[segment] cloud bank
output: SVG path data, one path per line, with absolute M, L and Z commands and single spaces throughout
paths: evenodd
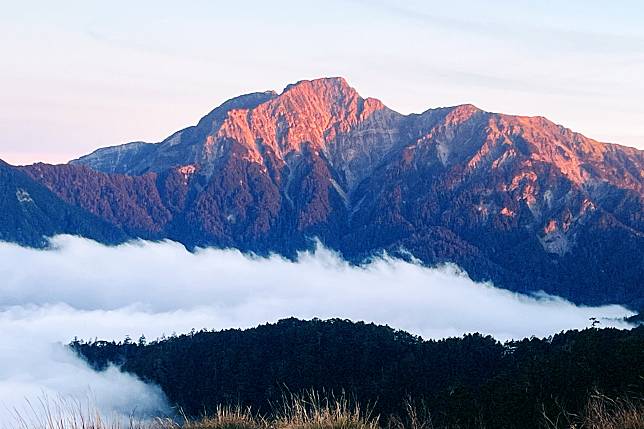
M 490 334 L 501 340 L 531 336 L 545 336 L 564 330 L 589 326 L 589 317 L 597 317 L 603 326 L 628 327 L 620 318 L 633 314 L 621 306 L 581 307 L 552 296 L 526 296 L 474 282 L 453 266 L 432 269 L 396 259 L 381 258 L 361 267 L 351 266 L 328 250 L 320 248 L 314 253 L 304 253 L 296 263 L 277 256 L 261 258 L 244 255 L 235 250 L 204 249 L 191 253 L 178 243 L 137 241 L 113 247 L 71 236 L 53 237 L 51 250 L 32 249 L 0 242 L 0 331 L 4 337 L 0 344 L 0 405 L 0 414 L 40 394 L 80 396 L 90 391 L 100 409 L 107 411 L 129 412 L 133 404 L 144 413 L 164 408 L 163 395 L 159 390 L 113 368 L 104 374 L 95 372 L 61 346 L 75 337 L 86 339 L 121 339 L 128 334 L 135 340 L 143 333 L 148 339 L 203 328 L 249 327 L 291 316 L 305 319 L 338 317 L 386 324 L 429 338 L 439 338 L 473 332 Z

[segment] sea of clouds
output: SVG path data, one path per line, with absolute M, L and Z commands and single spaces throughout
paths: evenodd
M 313 253 L 302 253 L 296 263 L 278 256 L 263 258 L 245 255 L 236 250 L 202 249 L 191 254 L 179 243 L 137 241 L 117 246 L 105 246 L 86 239 L 69 236 L 58 236 L 51 239 L 50 250 L 38 250 L 0 242 L 0 421 L 5 421 L 37 398 L 88 398 L 104 413 L 128 413 L 154 414 L 168 409 L 161 390 L 113 368 L 105 372 L 95 372 L 63 346 L 74 338 L 119 340 L 128 335 L 135 340 L 142 334 L 149 339 L 197 329 L 246 328 L 292 316 L 304 319 L 337 317 L 385 324 L 429 338 L 440 338 L 474 332 L 489 334 L 501 340 L 534 336 L 544 337 L 568 329 L 589 327 L 589 317 L 599 318 L 602 326 L 629 327 L 621 318 L 633 314 L 622 306 L 582 307 L 548 295 L 526 296 L 472 281 L 456 267 L 427 268 L 416 264 L 386 257 L 378 258 L 363 266 L 352 266 L 327 249 L 320 247 Z

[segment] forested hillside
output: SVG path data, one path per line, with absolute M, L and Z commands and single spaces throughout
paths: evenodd
M 425 404 L 437 426 L 447 425 L 522 428 L 539 427 L 544 412 L 554 417 L 564 410 L 575 413 L 581 411 L 590 394 L 597 391 L 612 397 L 641 399 L 644 395 L 644 326 L 630 330 L 598 329 L 565 332 L 546 339 L 528 339 L 502 344 L 490 337 L 474 335 L 431 342 L 388 327 L 342 320 L 312 321 L 289 319 L 248 330 L 204 331 L 152 341 L 90 342 L 75 341 L 70 346 L 98 369 L 105 369 L 109 363 L 114 363 L 148 381 L 156 383 L 164 390 L 171 402 L 189 414 L 197 415 L 223 403 L 248 405 L 261 412 L 269 412 L 272 404 L 279 402 L 285 392 L 299 392 L 310 389 L 329 392 L 345 392 L 364 404 L 371 404 L 378 415 L 404 414 L 403 406 L 406 399 Z

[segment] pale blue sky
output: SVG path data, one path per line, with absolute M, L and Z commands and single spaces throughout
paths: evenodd
M 472 103 L 486 110 L 529 115 L 542 115 L 593 138 L 644 148 L 644 3 L 637 1 L 401 1 L 176 1 L 10 1 L 2 0 L 0 19 L 0 157 L 15 164 L 37 161 L 62 162 L 100 147 L 134 140 L 159 141 L 174 131 L 195 123 L 203 114 L 230 97 L 252 91 L 272 89 L 279 91 L 287 84 L 301 79 L 342 75 L 364 96 L 378 97 L 390 107 L 404 113 L 419 112 L 431 107 Z

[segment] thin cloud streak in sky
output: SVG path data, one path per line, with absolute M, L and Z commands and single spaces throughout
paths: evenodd
M 644 38 L 638 35 L 609 33 L 598 30 L 578 31 L 530 22 L 523 22 L 511 23 L 501 20 L 492 20 L 488 21 L 479 17 L 466 19 L 428 13 L 422 9 L 406 6 L 401 6 L 400 2 L 384 0 L 352 0 L 358 4 L 378 7 L 388 12 L 399 16 L 411 22 L 416 22 L 425 26 L 437 26 L 460 33 L 468 33 L 478 37 L 484 37 L 501 40 L 505 42 L 509 40 L 524 45 L 536 39 L 540 39 L 544 49 L 554 49 L 566 52 L 574 52 L 585 51 L 590 54 L 615 53 L 625 53 L 635 55 L 641 53 L 644 48 Z
M 383 256 L 362 267 L 352 266 L 324 248 L 302 254 L 296 263 L 277 256 L 262 258 L 245 255 L 236 250 L 202 249 L 192 254 L 178 243 L 138 241 L 111 247 L 77 237 L 60 236 L 53 238 L 51 250 L 38 250 L 0 242 L 0 331 L 5 333 L 0 350 L 0 404 L 0 419 L 4 410 L 24 405 L 24 398 L 36 398 L 40 393 L 82 396 L 90 392 L 104 412 L 124 412 L 134 403 L 142 413 L 164 408 L 164 398 L 158 388 L 146 385 L 114 368 L 106 373 L 96 373 L 62 346 L 74 338 L 122 339 L 129 334 L 135 341 L 142 333 L 149 339 L 196 329 L 246 328 L 292 316 L 304 319 L 337 317 L 385 324 L 430 338 L 441 338 L 471 332 L 490 334 L 501 340 L 535 335 L 545 336 L 567 329 L 588 327 L 590 317 L 598 317 L 604 326 L 629 327 L 620 319 L 633 313 L 620 306 L 579 307 L 556 297 L 529 297 L 474 282 L 452 265 L 433 269 Z

